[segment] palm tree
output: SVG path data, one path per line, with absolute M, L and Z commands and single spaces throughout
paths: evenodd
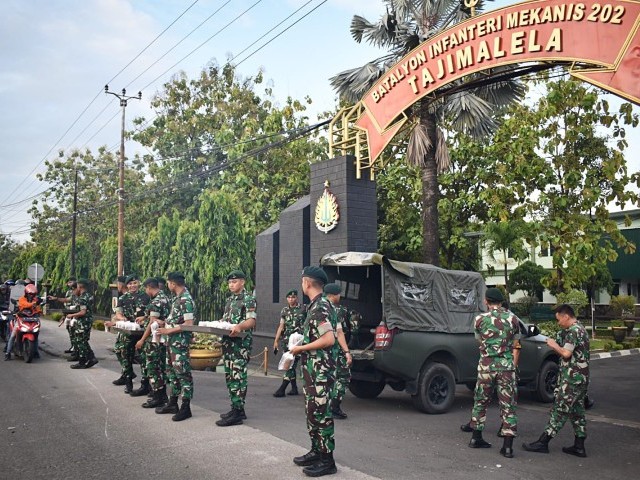
M 519 82 L 509 79 L 507 68 L 492 70 L 493 75 L 500 74 L 501 80 L 486 84 L 486 72 L 482 74 L 482 82 L 479 75 L 471 75 L 462 80 L 448 84 L 445 92 L 436 91 L 434 96 L 420 100 L 406 112 L 414 121 L 406 151 L 407 161 L 421 169 L 422 191 L 423 256 L 426 263 L 439 265 L 438 210 L 439 191 L 437 175 L 448 168 L 449 163 L 445 137 L 438 124 L 444 120 L 455 129 L 465 131 L 475 137 L 486 136 L 496 128 L 494 112 L 523 97 L 524 89 Z M 332 85 L 346 102 L 357 103 L 374 83 L 401 58 L 421 43 L 453 25 L 469 18 L 470 12 L 462 0 L 383 0 L 388 10 L 377 23 L 372 23 L 360 16 L 354 16 L 351 23 L 351 34 L 359 44 L 364 40 L 373 45 L 388 50 L 387 54 L 360 67 L 344 71 L 329 79 Z M 482 7 L 481 0 L 475 8 L 479 11 Z
M 510 302 L 510 288 L 508 272 L 509 257 L 517 261 L 527 258 L 529 254 L 523 239 L 526 227 L 525 223 L 518 221 L 512 222 L 499 222 L 487 224 L 485 228 L 484 235 L 489 256 L 493 260 L 503 265 L 503 271 L 505 282 L 505 288 L 507 296 L 507 301 Z M 498 261 L 495 257 L 495 252 L 500 252 L 502 256 Z

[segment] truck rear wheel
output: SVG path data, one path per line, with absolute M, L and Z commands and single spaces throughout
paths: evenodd
M 553 361 L 547 361 L 543 363 L 538 376 L 538 381 L 534 393 L 537 400 L 544 403 L 550 403 L 554 401 L 554 393 L 558 378 L 559 369 L 558 364 Z
M 439 414 L 447 412 L 451 407 L 454 400 L 456 384 L 454 374 L 446 364 L 431 362 L 424 365 L 419 376 L 417 393 L 411 396 L 415 407 L 420 411 L 431 414 Z
M 377 397 L 381 393 L 385 387 L 385 381 L 373 382 L 352 379 L 349 384 L 349 389 L 352 394 L 358 398 L 368 399 L 372 399 Z

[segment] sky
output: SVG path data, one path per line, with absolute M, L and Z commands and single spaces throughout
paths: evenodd
M 58 150 L 89 149 L 93 151 L 104 145 L 115 152 L 119 150 L 121 112 L 117 99 L 104 93 L 104 85 L 108 83 L 111 91 L 120 92 L 124 87 L 131 96 L 142 90 L 142 101 L 130 101 L 126 110 L 127 129 L 131 129 L 133 117 L 154 117 L 148 102 L 173 74 L 183 70 L 191 79 L 212 60 L 222 64 L 231 56 L 241 60 L 296 20 L 300 21 L 237 67 L 238 74 L 249 76 L 262 69 L 267 80 L 272 83 L 276 99 L 282 104 L 288 95 L 298 100 L 310 95 L 313 103 L 309 111 L 312 123 L 316 113 L 336 108 L 336 97 L 327 79 L 343 70 L 364 64 L 382 53 L 369 45 L 356 43 L 348 32 L 351 20 L 355 13 L 375 22 L 385 11 L 382 0 L 3 0 L 0 21 L 0 139 L 0 233 L 24 232 L 29 227 L 31 198 L 47 187 L 36 179 L 36 174 L 45 172 L 44 160 L 56 158 Z M 242 54 L 243 50 L 299 8 L 299 12 Z M 640 128 L 631 133 L 631 151 L 640 151 Z M 129 158 L 141 149 L 135 142 L 127 142 L 126 151 Z M 12 235 L 18 242 L 28 239 L 27 232 Z M 517 2 L 501 0 L 494 7 Z M 186 36 L 209 17 L 192 35 Z

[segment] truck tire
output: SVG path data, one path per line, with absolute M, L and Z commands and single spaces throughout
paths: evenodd
M 451 407 L 453 403 L 456 389 L 455 378 L 450 368 L 443 363 L 429 362 L 423 366 L 419 376 L 417 393 L 411 396 L 415 407 L 420 411 L 431 414 L 439 414 L 447 412 Z
M 385 381 L 376 382 L 372 382 L 361 380 L 356 380 L 352 379 L 349 384 L 349 389 L 352 394 L 358 398 L 368 399 L 372 399 L 377 397 L 381 393 L 385 387 Z
M 556 362 L 550 360 L 543 363 L 538 376 L 538 382 L 534 391 L 535 398 L 539 401 L 545 403 L 550 403 L 554 401 L 554 392 L 558 378 L 559 368 Z

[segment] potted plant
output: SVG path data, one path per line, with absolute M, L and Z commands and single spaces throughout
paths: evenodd
M 213 371 L 218 364 L 222 355 L 222 349 L 219 341 L 219 337 L 215 335 L 200 333 L 193 333 L 192 340 L 189 353 L 192 370 L 202 370 Z
M 635 310 L 635 304 L 636 300 L 635 297 L 628 295 L 620 295 L 611 297 L 610 306 L 615 313 L 621 316 L 623 323 L 627 330 L 627 334 L 630 336 L 635 325 L 635 321 L 630 317 L 634 316 Z
M 627 328 L 621 320 L 615 320 L 610 323 L 614 339 L 618 343 L 622 343 L 626 336 Z

